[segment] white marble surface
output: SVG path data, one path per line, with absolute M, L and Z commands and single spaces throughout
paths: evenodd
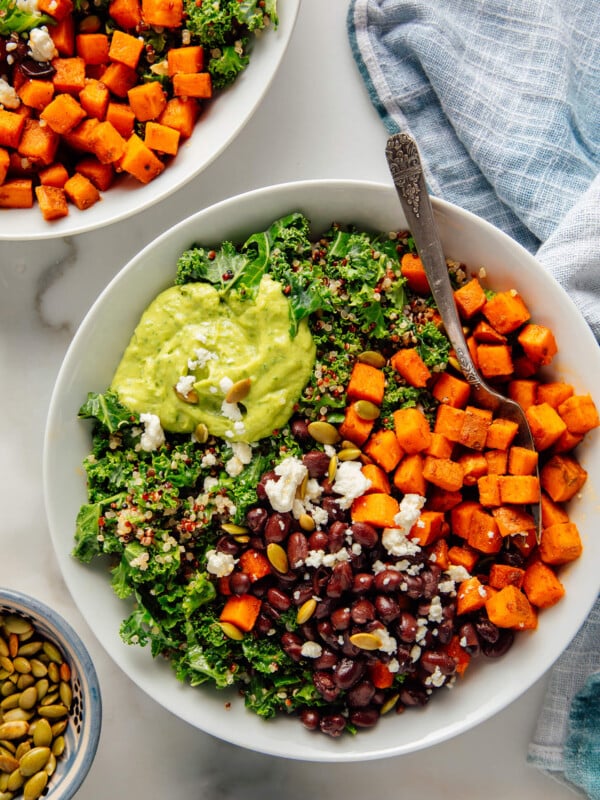
M 292 800 L 309 797 L 356 800 L 360 798 L 414 796 L 448 800 L 523 798 L 530 800 L 564 800 L 574 796 L 569 790 L 526 764 L 526 750 L 544 694 L 543 679 L 504 712 L 458 738 L 425 751 L 393 759 L 349 765 L 320 765 L 275 759 L 217 741 L 176 718 L 140 691 L 110 660 L 73 603 L 59 573 L 45 519 L 41 473 L 41 458 L 46 412 L 57 372 L 74 331 L 100 290 L 140 247 L 188 214 L 225 197 L 260 186 L 292 180 L 325 177 L 389 180 L 384 157 L 385 131 L 369 101 L 351 56 L 345 30 L 347 0 L 303 0 L 290 48 L 262 104 L 240 136 L 201 177 L 153 209 L 107 230 L 41 243 L 0 243 L 0 378 L 2 389 L 0 424 L 0 495 L 1 499 L 0 558 L 3 585 L 31 593 L 54 606 L 76 627 L 92 653 L 102 686 L 104 707 L 103 728 L 97 757 L 77 798 L 92 800 L 109 797 L 232 800 L 285 797 Z

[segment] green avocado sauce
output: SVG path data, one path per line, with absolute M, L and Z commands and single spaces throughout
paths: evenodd
M 294 337 L 290 335 L 289 304 L 278 283 L 265 275 L 254 300 L 242 299 L 234 292 L 224 296 L 207 283 L 191 283 L 173 286 L 160 294 L 144 312 L 116 371 L 111 386 L 125 406 L 134 412 L 156 414 L 166 432 L 192 433 L 201 422 L 211 434 L 230 441 L 254 442 L 269 435 L 288 421 L 296 402 L 312 373 L 316 350 L 307 322 L 303 319 Z M 231 385 L 247 379 L 251 388 L 239 403 L 225 402 Z

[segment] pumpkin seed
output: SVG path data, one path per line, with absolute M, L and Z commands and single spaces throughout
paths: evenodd
M 22 720 L 28 721 L 33 717 L 33 713 L 17 706 L 16 708 L 10 709 L 3 713 L 3 721 L 6 722 Z
M 8 645 L 6 641 L 1 637 L 0 638 L 0 656 L 4 657 L 8 657 L 9 653 Z
M 0 772 L 7 773 L 11 773 L 19 767 L 19 762 L 12 754 L 5 752 L 0 752 Z
M 17 692 L 17 688 L 12 682 L 8 680 L 4 680 L 0 688 L 0 694 L 3 697 L 7 697 Z
M 207 442 L 209 437 L 209 432 L 207 426 L 203 423 L 199 423 L 194 430 L 194 437 L 198 443 L 203 444 Z
M 1 792 L 0 793 L 0 800 L 13 800 L 14 796 L 12 792 L 8 791 L 3 791 Z
M 16 684 L 18 689 L 23 690 L 31 686 L 35 683 L 35 678 L 30 672 L 25 674 L 20 674 Z
M 34 632 L 33 624 L 27 620 L 17 615 L 9 614 L 4 619 L 4 628 L 6 632 L 20 636 L 30 634 Z
M 267 545 L 266 553 L 268 560 L 277 571 L 284 574 L 288 572 L 289 564 L 287 554 L 283 547 L 276 543 L 272 542 Z
M 24 784 L 25 780 L 21 773 L 19 769 L 17 768 L 9 775 L 7 784 L 6 789 L 11 792 L 15 792 L 19 790 Z
M 311 618 L 315 611 L 317 606 L 317 602 L 314 598 L 310 598 L 304 602 L 298 609 L 296 617 L 296 622 L 301 625 L 308 621 Z
M 12 721 L 7 721 L 0 724 L 0 740 L 5 739 L 10 741 L 11 740 L 19 739 L 27 734 L 29 727 L 29 723 L 24 720 L 16 720 Z
M 53 738 L 51 726 L 48 720 L 42 717 L 36 720 L 32 734 L 33 738 L 33 743 L 35 747 L 45 746 L 47 747 L 51 745 Z
M 44 768 L 49 758 L 51 751 L 49 747 L 39 746 L 41 747 L 34 747 L 21 758 L 19 766 L 21 774 L 25 777 L 30 777 Z
M 350 636 L 349 641 L 355 646 L 361 649 L 370 651 L 378 649 L 381 645 L 381 639 L 374 634 L 367 632 L 360 632 Z
M 59 698 L 59 691 L 53 691 L 45 696 L 40 702 L 40 706 L 46 706 L 54 704 Z
M 33 708 L 37 702 L 37 690 L 35 686 L 29 686 L 19 695 L 18 704 L 22 709 L 29 710 Z
M 10 633 L 8 642 L 9 652 L 9 656 L 14 659 L 18 653 L 18 650 L 20 645 L 19 636 L 15 633 Z
M 225 621 L 219 622 L 219 626 L 220 626 L 223 632 L 228 638 L 239 641 L 244 638 L 243 632 L 231 623 Z
M 199 400 L 199 395 L 195 389 L 191 389 L 185 394 L 179 391 L 175 385 L 174 391 L 179 400 L 185 403 L 194 405 L 198 404 Z
M 354 461 L 358 459 L 361 455 L 361 451 L 355 447 L 350 448 L 346 448 L 338 452 L 338 459 L 343 462 L 346 461 Z
M 335 426 L 323 420 L 312 421 L 308 426 L 308 433 L 314 440 L 322 444 L 327 444 L 332 445 L 338 443 L 341 437 Z
M 63 719 L 56 722 L 52 724 L 51 728 L 53 737 L 58 736 L 64 732 L 67 726 L 67 720 Z
M 311 532 L 315 530 L 316 524 L 312 516 L 306 513 L 302 513 L 298 518 L 298 522 L 302 530 L 306 532 Z
M 27 674 L 31 672 L 31 665 L 30 660 L 20 656 L 16 656 L 13 661 L 13 664 L 15 671 L 21 674 Z
M 305 499 L 308 484 L 309 476 L 308 471 L 299 485 L 296 491 L 296 497 L 301 500 Z
M 380 415 L 381 411 L 377 405 L 367 400 L 359 400 L 354 403 L 354 409 L 358 417 L 359 417 L 363 420 L 370 421 L 377 419 Z
M 10 778 L 9 773 L 0 773 L 0 792 L 8 791 L 9 776 Z
M 63 661 L 59 668 L 59 674 L 62 681 L 69 682 L 71 678 L 71 669 L 67 663 Z
M 371 366 L 378 368 L 382 368 L 386 364 L 386 360 L 384 356 L 380 353 L 376 351 L 365 351 L 358 355 L 358 361 Z
M 238 525 L 231 523 L 224 523 L 220 526 L 225 532 L 233 536 L 237 536 L 246 534 L 250 531 L 247 527 Z
M 60 699 L 64 705 L 68 708 L 70 708 L 72 701 L 73 695 L 72 690 L 69 684 L 61 680 L 59 687 L 59 695 Z
M 395 694 L 386 700 L 380 709 L 380 714 L 382 715 L 386 714 L 394 708 L 399 698 L 399 694 Z
M 30 662 L 31 664 L 32 675 L 36 678 L 41 678 L 45 677 L 48 673 L 48 667 L 43 662 L 38 659 L 32 658 Z
M 47 693 L 49 688 L 49 682 L 46 678 L 42 678 L 35 683 L 38 698 L 38 702 L 42 700 Z
M 24 754 L 31 750 L 31 745 L 28 740 L 20 743 L 15 752 L 15 758 L 20 761 Z
M 337 470 L 337 456 L 331 456 L 328 467 L 327 476 L 329 481 L 333 481 L 335 477 Z
M 54 741 L 51 748 L 52 754 L 56 757 L 61 756 L 65 749 L 65 741 L 64 736 L 58 736 Z
M 0 702 L 0 707 L 3 711 L 15 708 L 19 706 L 21 694 L 17 692 L 6 697 Z
M 0 665 L 5 672 L 7 673 L 6 677 L 12 674 L 15 670 L 14 664 L 11 659 L 7 656 L 0 656 Z
M 32 642 L 27 642 L 19 647 L 18 655 L 25 657 L 30 657 L 39 653 L 43 646 L 43 643 L 40 641 L 30 641 Z
M 23 800 L 38 800 L 46 787 L 49 777 L 47 773 L 43 770 L 34 775 L 24 784 L 23 791 Z
M 49 641 L 44 641 L 43 646 L 43 651 L 49 658 L 53 662 L 60 665 L 63 661 L 62 655 L 60 651 L 54 644 Z
M 38 710 L 39 715 L 48 719 L 55 719 L 59 718 L 68 714 L 68 708 L 62 704 L 50 704 L 52 705 L 40 706 Z
M 448 364 L 453 367 L 453 368 L 459 372 L 463 372 L 462 371 L 459 361 L 457 360 L 455 356 L 449 356 L 448 359 Z
M 55 684 L 59 682 L 60 678 L 60 674 L 59 667 L 55 662 L 48 663 L 48 676 L 51 682 Z
M 46 765 L 44 769 L 49 776 L 53 775 L 56 769 L 57 763 L 57 757 L 52 751 Z
M 234 383 L 228 391 L 225 397 L 225 402 L 233 404 L 241 402 L 249 393 L 251 386 L 251 378 L 244 378 Z

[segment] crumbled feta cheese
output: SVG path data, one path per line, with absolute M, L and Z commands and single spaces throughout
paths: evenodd
M 425 679 L 425 684 L 434 686 L 437 688 L 441 687 L 445 683 L 446 677 L 437 665 L 433 673 Z
M 188 359 L 188 369 L 193 370 L 200 369 L 206 366 L 207 363 L 212 360 L 218 360 L 218 355 L 215 353 L 205 348 L 198 348 L 194 350 L 195 359 Z
M 458 583 L 471 577 L 470 573 L 466 569 L 463 565 L 450 565 L 445 572 L 454 582 Z
M 187 398 L 190 393 L 194 388 L 195 379 L 194 375 L 187 375 L 185 376 L 180 376 L 177 383 L 175 387 L 176 392 L 183 396 Z
M 348 509 L 351 505 L 354 499 L 364 494 L 371 485 L 371 481 L 364 476 L 361 462 L 355 461 L 346 461 L 340 463 L 337 469 L 334 482 L 332 486 L 333 492 L 341 496 L 338 502 L 341 508 Z
M 39 28 L 33 28 L 29 33 L 29 53 L 34 60 L 40 62 L 47 62 L 58 56 L 58 52 L 48 31 L 47 27 L 43 26 Z
M 7 81 L 0 77 L 0 105 L 9 109 L 16 109 L 20 104 L 20 99 L 15 90 Z
M 219 552 L 215 550 L 209 550 L 207 553 L 207 571 L 217 577 L 225 577 L 231 574 L 235 566 L 236 560 L 231 554 Z
M 426 498 L 418 494 L 410 493 L 404 496 L 400 504 L 400 508 L 398 513 L 394 519 L 395 524 L 407 534 L 420 517 L 421 510 L 425 502 Z
M 440 597 L 436 595 L 431 600 L 429 612 L 428 616 L 430 621 L 437 622 L 441 622 L 443 618 L 443 608 L 441 602 Z
M 144 424 L 145 428 L 141 436 L 140 442 L 141 448 L 145 451 L 149 452 L 157 449 L 165 443 L 165 436 L 158 416 L 150 413 L 142 413 L 139 420 Z
M 384 628 L 378 628 L 372 632 L 380 641 L 379 647 L 378 649 L 389 654 L 395 653 L 398 647 L 396 639 L 390 635 L 388 631 Z
M 310 641 L 305 641 L 301 648 L 301 655 L 307 658 L 319 658 L 322 654 L 323 650 L 321 645 L 318 642 Z
M 302 483 L 307 474 L 307 469 L 299 458 L 292 456 L 285 459 L 276 466 L 274 470 L 279 480 L 268 480 L 265 485 L 265 491 L 270 503 L 274 510 L 281 512 L 286 512 L 292 510 L 297 489 Z
M 389 554 L 396 556 L 407 556 L 417 554 L 421 549 L 417 543 L 407 537 L 405 531 L 401 528 L 385 528 L 382 532 L 381 541 L 383 546 Z

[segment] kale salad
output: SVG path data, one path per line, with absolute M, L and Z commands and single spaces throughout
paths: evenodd
M 237 435 L 215 436 L 203 421 L 179 433 L 162 428 L 158 415 L 130 408 L 114 387 L 88 395 L 78 415 L 91 423 L 92 449 L 85 461 L 89 495 L 77 518 L 73 556 L 86 564 L 97 558 L 108 560 L 113 591 L 132 605 L 119 633 L 126 644 L 149 647 L 153 657 L 168 659 L 177 678 L 194 686 L 238 689 L 247 708 L 266 719 L 292 713 L 307 727 L 335 737 L 373 726 L 383 714 L 426 703 L 441 687 L 451 687 L 473 654 L 500 655 L 512 644 L 514 631 L 492 624 L 481 603 L 464 618 L 457 615 L 457 590 L 463 581 L 488 572 L 493 560 L 516 566 L 522 554 L 513 543 L 493 555 L 482 552 L 471 565 L 449 561 L 437 544 L 454 542 L 447 521 L 450 507 L 428 513 L 430 486 L 418 491 L 393 479 L 394 471 L 386 462 L 394 447 L 374 445 L 394 432 L 397 413 L 418 412 L 433 429 L 439 401 L 430 389 L 437 376 L 452 372 L 452 353 L 431 296 L 403 274 L 402 263 L 418 260 L 409 232 L 371 233 L 335 223 L 317 240 L 311 236 L 309 220 L 299 212 L 280 218 L 242 243 L 198 244 L 180 255 L 171 291 L 183 292 L 200 285 L 239 311 L 256 303 L 265 280 L 276 283 L 286 305 L 285 333 L 292 341 L 305 326 L 312 340 L 309 377 L 293 398 L 289 419 L 256 441 L 244 441 L 243 420 L 252 403 L 252 390 L 231 398 L 232 381 L 213 388 L 224 414 L 234 410 L 241 421 Z M 183 407 L 202 404 L 194 388 L 217 359 L 200 333 L 189 375 L 167 390 Z M 430 378 L 408 381 L 394 365 L 394 353 L 414 349 Z M 396 503 L 390 517 L 360 516 L 361 502 L 372 494 Z M 470 280 L 462 264 L 447 262 L 456 288 Z M 435 516 L 437 536 L 419 538 L 414 531 L 431 523 L 425 512 Z M 368 375 L 357 394 L 354 385 L 357 363 Z M 452 501 L 469 497 L 467 486 Z

